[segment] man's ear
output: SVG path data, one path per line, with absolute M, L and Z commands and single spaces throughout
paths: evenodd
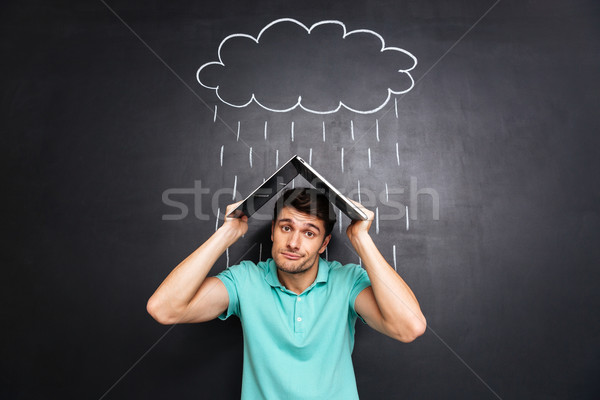
M 330 233 L 328 236 L 326 236 L 321 247 L 319 251 L 319 254 L 322 254 L 325 250 L 332 236 Z
M 276 221 L 272 221 L 271 230 L 271 241 L 273 241 L 273 237 L 274 223 Z

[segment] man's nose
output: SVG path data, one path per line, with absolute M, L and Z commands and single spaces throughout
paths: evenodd
M 299 248 L 300 238 L 300 234 L 297 230 L 290 235 L 289 236 L 287 246 L 288 244 L 288 247 L 293 249 L 297 249 Z

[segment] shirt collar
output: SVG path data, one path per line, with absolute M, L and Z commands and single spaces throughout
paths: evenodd
M 265 280 L 274 288 L 285 288 L 280 282 L 278 278 L 276 265 L 273 259 L 269 258 L 267 261 L 267 271 L 265 276 Z M 327 262 L 319 256 L 318 272 L 315 280 L 306 290 L 310 289 L 318 283 L 326 283 L 328 280 L 329 272 L 330 268 Z

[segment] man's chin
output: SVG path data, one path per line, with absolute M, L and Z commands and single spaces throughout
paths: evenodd
M 293 274 L 301 274 L 306 272 L 311 268 L 307 268 L 303 269 L 295 270 L 283 269 L 279 269 L 286 273 Z
M 307 264 L 306 260 L 301 259 L 295 260 L 288 260 L 283 257 L 282 256 L 283 260 L 276 260 L 276 264 L 277 268 L 283 272 L 294 274 L 304 273 L 310 269 L 310 265 L 305 265 Z

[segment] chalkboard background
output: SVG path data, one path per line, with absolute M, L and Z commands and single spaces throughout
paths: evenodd
M 3 231 L 1 394 L 3 398 L 181 399 L 240 398 L 242 341 L 239 319 L 169 327 L 158 324 L 146 312 L 146 301 L 171 269 L 211 235 L 235 188 L 239 200 L 295 153 L 304 158 L 345 193 L 364 202 L 381 217 L 370 233 L 386 258 L 413 289 L 428 320 L 428 332 L 410 344 L 396 342 L 359 323 L 353 355 L 359 392 L 363 399 L 590 399 L 600 397 L 599 295 L 600 183 L 600 117 L 600 5 L 592 1 L 352 1 L 344 2 L 217 1 L 4 2 L 2 8 L 2 109 Z M 298 109 L 284 113 L 270 112 L 253 103 L 244 108 L 229 107 L 195 79 L 198 67 L 217 59 L 219 45 L 229 34 L 244 33 L 255 37 L 268 24 L 280 18 L 293 18 L 307 26 L 326 20 L 341 20 L 348 30 L 369 29 L 382 36 L 386 44 L 407 50 L 419 60 L 411 73 L 416 86 L 404 95 L 395 95 L 377 112 L 362 114 L 347 110 L 321 115 Z M 345 78 L 355 85 L 352 100 L 377 103 L 382 93 L 371 80 L 381 75 L 376 62 L 368 70 L 354 73 L 325 67 L 314 71 L 311 100 L 329 102 Z M 253 218 L 248 234 L 221 257 L 212 274 L 241 260 L 269 257 L 268 222 Z M 337 226 L 327 257 L 349 263 L 359 261 Z M 299 67 L 271 72 L 292 87 L 305 77 Z M 224 81 L 244 86 L 255 74 L 232 74 Z M 285 32 L 275 37 L 283 48 L 288 38 Z M 322 54 L 341 54 L 332 46 Z M 410 210 L 408 231 L 404 206 Z M 280 104 L 275 94 L 269 104 Z

